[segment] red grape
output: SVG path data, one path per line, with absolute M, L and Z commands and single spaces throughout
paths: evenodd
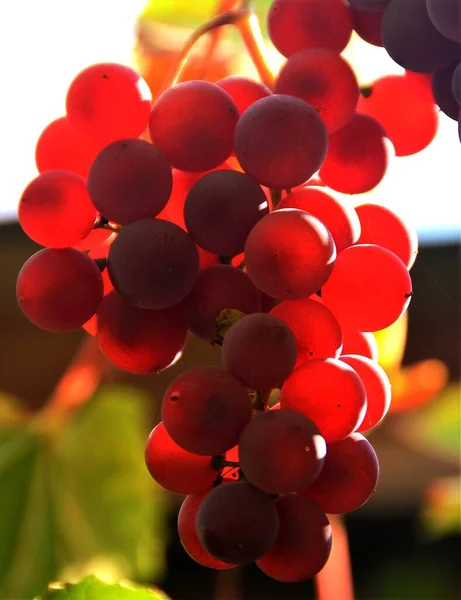
M 438 116 L 432 95 L 421 94 L 421 82 L 412 77 L 396 75 L 389 75 L 376 80 L 370 87 L 370 91 L 365 97 L 361 97 L 358 104 L 358 111 L 375 119 L 380 123 L 394 147 L 397 156 L 405 156 L 417 153 L 426 147 L 435 137 L 438 127 Z
M 42 172 L 54 169 L 66 170 L 73 172 L 86 178 L 90 167 L 93 160 L 100 148 L 101 144 L 98 144 L 82 135 L 74 128 L 67 117 L 60 117 L 49 124 L 40 135 L 35 148 L 35 160 L 38 171 Z
M 130 304 L 116 293 L 113 292 L 103 298 L 97 313 L 97 328 L 99 345 L 104 355 L 113 363 L 120 368 L 131 373 L 141 374 L 161 371 L 176 361 L 181 354 L 186 342 L 187 334 L 187 327 L 182 318 L 178 307 L 173 307 L 157 310 L 151 310 L 139 308 Z
M 382 34 L 383 44 L 388 53 L 395 62 L 409 70 L 423 73 L 431 72 L 448 66 L 459 54 L 459 47 L 457 43 L 445 37 L 434 27 L 427 10 L 427 0 L 391 0 L 384 12 L 382 23 Z M 441 10 L 445 9 L 445 1 L 438 0 Z M 460 21 L 452 25 L 457 27 Z
M 379 11 L 383 11 L 386 7 L 389 4 L 390 0 L 348 0 L 352 8 L 355 8 L 360 10 L 374 12 Z
M 78 132 L 98 142 L 107 144 L 120 138 L 138 137 L 147 128 L 151 106 L 151 93 L 145 81 L 131 68 L 120 64 L 108 63 L 91 65 L 79 73 L 69 87 L 66 99 L 66 109 L 69 120 Z
M 188 369 L 174 379 L 165 392 L 162 403 L 162 419 L 168 433 L 177 444 L 189 452 L 207 456 L 223 453 L 235 445 L 243 429 L 251 417 L 252 409 L 248 393 L 242 384 L 221 368 L 209 366 Z
M 83 240 L 91 231 L 95 222 L 97 214 L 89 196 L 85 180 L 81 176 L 69 171 L 57 170 L 51 170 L 43 173 L 30 182 L 22 194 L 18 210 L 19 221 L 25 233 L 34 241 L 40 245 L 57 248 L 63 248 L 75 245 Z
M 391 325 L 404 313 L 410 301 L 412 293 L 412 285 L 411 278 L 403 262 L 392 252 L 380 246 L 369 244 L 362 244 L 345 249 L 338 257 L 332 274 L 322 289 L 322 298 L 338 319 L 342 326 L 363 331 L 378 331 Z
M 299 50 L 314 47 L 325 47 L 339 53 L 345 48 L 349 41 L 352 31 L 352 21 L 348 5 L 341 0 L 274 0 L 269 8 L 267 25 L 271 40 L 277 49 L 285 56 L 289 56 Z
M 379 474 L 379 464 L 376 454 L 368 440 L 358 433 L 354 433 L 345 439 L 328 445 L 327 454 L 322 471 L 316 481 L 300 493 L 311 499 L 326 512 L 332 514 L 340 514 L 354 511 L 364 504 L 372 495 L 377 485 Z
M 324 225 L 315 217 L 303 211 L 295 209 L 282 209 L 271 213 L 259 221 L 249 234 L 245 247 L 245 263 L 249 276 L 259 289 L 270 296 L 280 299 L 297 299 L 307 297 L 319 290 L 331 274 L 336 256 L 336 250 L 332 237 Z
M 217 476 L 216 471 L 211 466 L 211 457 L 205 457 L 190 453 L 179 447 L 171 438 L 166 431 L 161 421 L 152 431 L 148 438 L 145 453 L 146 465 L 152 477 L 165 489 L 178 494 L 200 494 L 211 489 Z
M 375 244 L 386 248 L 394 253 L 400 258 L 407 268 L 411 268 L 416 258 L 418 250 L 418 241 L 416 232 L 412 229 L 393 211 L 384 206 L 377 205 L 377 204 L 368 203 L 356 206 L 356 212 L 360 221 L 361 229 L 361 234 L 357 244 Z
M 362 422 L 356 430 L 359 432 L 366 431 L 374 427 L 384 419 L 390 407 L 391 399 L 391 386 L 387 375 L 383 368 L 373 360 L 362 356 L 354 355 L 342 355 L 340 360 L 344 362 L 353 368 L 359 376 L 365 388 L 367 400 L 367 407 L 365 415 Z
M 278 74 L 274 88 L 275 94 L 285 94 L 297 97 L 311 105 L 317 110 L 329 132 L 339 129 L 349 121 L 355 110 L 359 96 L 359 89 L 356 77 L 350 65 L 336 52 L 325 48 L 308 48 L 291 55 Z
M 114 142 L 105 147 L 96 157 L 91 167 L 88 178 L 88 189 L 93 203 L 101 214 L 109 220 L 124 225 L 143 218 L 154 217 L 165 207 L 172 190 L 172 176 L 171 169 L 165 157 L 154 145 L 139 139 L 122 139 Z
M 274 579 L 285 582 L 299 582 L 310 578 L 317 574 L 325 565 L 330 555 L 332 544 L 332 530 L 326 515 L 317 505 L 306 498 L 297 494 L 289 494 L 278 497 L 275 503 L 279 519 L 279 531 L 274 547 L 255 563 L 265 574 Z
M 250 177 L 246 174 L 231 170 L 219 170 L 205 175 L 193 185 L 188 193 L 184 207 L 184 217 L 186 226 L 190 236 L 198 245 L 215 254 L 231 256 L 243 252 L 246 240 L 250 231 L 257 222 L 268 213 L 268 203 L 261 187 Z
M 313 421 L 319 429 L 321 434 L 328 443 L 343 439 L 352 433 L 362 422 L 366 409 L 366 395 L 364 386 L 360 378 L 353 369 L 341 361 L 335 359 L 311 360 L 296 368 L 283 385 L 280 401 L 282 408 L 290 408 L 303 414 Z
M 251 105 L 258 100 L 271 95 L 271 90 L 261 83 L 249 78 L 241 76 L 226 76 L 215 83 L 228 93 L 232 98 L 240 114 L 241 114 Z
M 44 249 L 31 256 L 23 266 L 18 276 L 16 291 L 19 304 L 26 317 L 33 323 L 40 328 L 52 331 L 68 331 L 79 328 L 94 315 L 103 296 L 103 286 L 101 273 L 95 262 L 84 253 L 71 248 L 64 249 Z
M 377 11 L 359 9 L 351 6 L 351 10 L 353 21 L 353 27 L 356 33 L 365 41 L 375 46 L 379 47 L 383 46 L 381 31 L 381 27 L 383 14 L 383 10 Z
M 321 221 L 329 231 L 335 243 L 336 249 L 338 253 L 358 240 L 360 235 L 360 223 L 354 208 L 343 201 L 335 198 L 320 188 L 315 186 L 309 186 L 294 191 L 284 197 L 277 206 L 277 210 L 284 208 L 294 208 L 302 210 L 311 214 Z
M 461 106 L 461 61 L 453 72 L 452 83 L 452 91 L 454 96 L 457 101 L 459 106 Z
M 459 63 L 459 57 L 456 61 L 447 67 L 434 72 L 432 76 L 432 90 L 435 101 L 441 110 L 450 118 L 456 121 L 458 120 L 459 106 L 458 102 L 453 92 L 453 79 L 454 73 Z M 461 25 L 461 18 L 460 20 L 460 27 Z
M 344 328 L 342 329 L 343 337 L 343 344 L 342 353 L 343 355 L 352 354 L 364 356 L 378 362 L 378 347 L 376 339 L 372 333 L 368 332 L 362 332 L 352 329 Z
M 326 444 L 315 424 L 302 414 L 288 409 L 267 411 L 255 417 L 244 429 L 239 441 L 239 450 L 240 466 L 247 481 L 259 489 L 271 494 L 295 492 L 301 490 L 315 480 L 321 471 L 326 452 Z
M 234 132 L 238 117 L 238 110 L 229 94 L 215 84 L 204 81 L 188 81 L 176 85 L 163 93 L 154 103 L 149 123 L 149 130 L 152 141 L 165 155 L 172 166 L 185 171 L 207 171 L 216 167 L 226 160 L 232 153 Z
M 329 150 L 319 174 L 324 184 L 342 193 L 352 194 L 363 193 L 371 190 L 378 185 L 386 173 L 388 161 L 388 155 L 385 143 L 385 132 L 377 121 L 365 115 L 356 113 L 346 125 L 329 136 Z
M 427 0 L 427 8 L 429 17 L 432 23 L 439 32 L 445 37 L 459 43 L 461 42 L 461 4 L 460 0 Z
M 200 505 L 197 516 L 196 526 L 199 540 L 208 552 L 213 556 L 218 559 L 231 564 L 245 564 L 255 561 L 266 553 L 274 544 L 277 536 L 279 521 L 274 502 L 270 496 L 244 482 L 231 482 L 221 485 L 209 492 Z
M 178 225 L 159 219 L 145 219 L 131 223 L 122 229 L 111 246 L 108 257 L 108 270 L 115 288 L 119 294 L 131 303 L 141 308 L 152 309 L 159 309 L 178 304 L 192 290 L 198 275 L 199 265 L 197 251 L 194 244 L 187 234 Z
M 246 314 L 258 312 L 261 304 L 259 292 L 246 274 L 238 269 L 228 265 L 215 265 L 204 269 L 200 272 L 196 283 L 192 291 L 182 302 L 182 312 L 188 326 L 192 333 L 207 341 L 216 340 L 215 322 L 222 310 L 229 308 L 236 309 Z
M 84 239 L 73 246 L 76 249 L 88 252 L 95 250 L 98 252 L 99 256 L 93 256 L 93 258 L 97 258 L 106 257 L 110 245 L 115 238 L 117 234 L 109 230 L 100 228 L 96 228 L 91 230 L 87 236 Z M 101 249 L 105 246 L 107 247 L 103 250 Z
M 240 117 L 235 130 L 235 152 L 238 160 L 244 170 L 261 184 L 276 189 L 290 188 L 305 182 L 319 169 L 325 159 L 328 143 L 328 137 L 324 123 L 314 108 L 298 98 L 277 94 L 257 101 Z
M 271 310 L 271 314 L 277 317 L 287 324 L 295 336 L 297 348 L 297 366 L 309 360 L 323 358 L 338 358 L 341 352 L 342 344 L 342 333 L 338 321 L 330 310 L 321 303 L 309 298 L 292 301 L 286 300 L 277 305 Z
M 222 350 L 222 358 L 224 367 L 248 388 L 256 390 L 265 390 L 281 385 L 294 368 L 296 360 L 296 342 L 292 332 L 286 324 L 275 316 L 264 313 L 255 313 L 243 317 L 233 325 L 225 335 Z
M 196 529 L 196 517 L 201 504 L 205 496 L 201 495 L 189 495 L 184 500 L 181 506 L 178 516 L 178 532 L 182 545 L 191 558 L 203 566 L 215 569 L 228 569 L 233 566 L 216 559 L 203 547 L 198 537 Z

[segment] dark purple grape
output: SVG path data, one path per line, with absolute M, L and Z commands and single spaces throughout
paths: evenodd
M 452 85 L 452 91 L 455 98 L 459 106 L 461 106 L 461 61 L 455 69 L 453 74 Z
M 406 69 L 417 72 L 430 72 L 447 67 L 460 55 L 460 48 L 458 44 L 442 35 L 433 25 L 426 8 L 426 0 L 392 0 L 384 11 L 382 23 L 382 31 L 383 45 L 393 60 Z
M 184 217 L 186 226 L 190 236 L 201 247 L 215 254 L 232 256 L 243 252 L 245 242 L 250 231 L 257 222 L 269 212 L 267 199 L 262 189 L 255 180 L 243 173 L 231 170 L 220 170 L 205 175 L 192 186 L 186 198 L 184 209 Z
M 158 309 L 169 307 L 181 302 L 192 289 L 198 276 L 199 268 L 198 254 L 194 243 L 183 229 L 173 223 L 158 219 L 143 219 L 130 224 L 122 229 L 110 248 L 108 258 L 108 269 L 111 280 L 117 292 L 129 302 L 141 308 Z
M 430 19 L 437 30 L 445 37 L 457 42 L 461 42 L 461 0 L 427 0 L 427 8 Z
M 248 393 L 244 386 L 231 375 L 222 369 L 214 366 L 190 368 L 172 381 L 165 392 L 162 402 L 162 418 L 167 432 L 178 445 L 189 452 L 207 456 L 222 454 L 237 444 L 241 433 L 251 417 L 252 409 Z
M 351 7 L 355 9 L 366 11 L 382 11 L 386 8 L 390 1 L 391 0 L 348 0 Z
M 238 310 L 246 314 L 260 311 L 261 306 L 260 293 L 246 274 L 240 270 L 230 265 L 213 265 L 200 271 L 197 281 L 192 291 L 182 302 L 182 310 L 185 321 L 192 333 L 207 341 L 216 340 L 215 322 L 221 311 L 227 308 Z
M 225 368 L 248 388 L 259 390 L 265 390 L 281 385 L 290 374 L 295 365 L 297 352 L 295 339 L 292 332 L 286 324 L 275 316 L 264 313 L 256 313 L 243 317 L 233 325 L 225 335 L 222 350 L 222 358 Z
M 113 142 L 102 150 L 96 157 L 92 164 L 88 177 L 88 189 L 93 203 L 101 214 L 111 221 L 124 225 L 143 218 L 155 217 L 165 206 L 170 196 L 172 188 L 172 172 L 167 160 L 163 154 L 152 144 L 139 139 L 124 139 Z
M 299 412 L 284 408 L 274 411 L 267 411 L 255 417 L 245 428 L 239 440 L 239 456 L 240 466 L 248 482 L 265 492 L 273 494 L 295 492 L 301 490 L 315 480 L 321 471 L 326 454 L 326 444 L 317 427 L 312 421 Z
M 279 518 L 279 532 L 275 544 L 267 554 L 257 561 L 257 566 L 270 577 L 285 582 L 299 582 L 310 578 L 317 574 L 325 565 L 330 555 L 332 544 L 332 530 L 326 514 L 313 502 L 297 494 L 281 495 L 275 502 L 276 507 Z
M 274 502 L 270 496 L 244 482 L 231 482 L 214 488 L 203 500 L 198 511 L 196 524 L 198 537 L 205 549 L 214 557 L 229 564 L 248 564 L 262 557 L 274 545 L 278 531 L 279 521 Z
M 432 76 L 432 91 L 436 102 L 439 107 L 447 116 L 456 121 L 458 119 L 459 107 L 458 103 L 454 95 L 452 85 L 454 72 L 459 63 L 456 60 L 452 65 L 441 70 L 436 71 Z

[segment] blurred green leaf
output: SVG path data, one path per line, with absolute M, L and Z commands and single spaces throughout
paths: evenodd
M 461 533 L 461 477 L 448 477 L 437 479 L 432 483 L 427 491 L 421 513 L 422 523 L 424 529 L 431 537 L 436 539 L 448 535 Z
M 117 584 L 108 584 L 93 576 L 88 576 L 80 582 L 75 584 L 52 584 L 49 591 L 45 596 L 46 599 L 55 600 L 170 600 L 161 590 L 143 588 L 129 582 L 125 582 Z
M 147 397 L 143 392 L 129 388 L 110 386 L 101 389 L 92 401 L 85 405 L 60 430 L 44 433 L 32 422 L 11 426 L 8 420 L 0 423 L 0 598 L 25 598 L 43 593 L 48 582 L 63 574 L 72 578 L 103 571 L 114 577 L 129 577 L 146 580 L 156 576 L 163 567 L 163 550 L 164 496 L 148 475 L 144 462 L 144 448 L 149 420 Z

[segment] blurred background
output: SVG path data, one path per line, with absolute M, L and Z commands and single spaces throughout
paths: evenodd
M 54 579 L 70 580 L 94 572 L 109 581 L 126 577 L 161 587 L 174 600 L 281 600 L 314 598 L 312 583 L 283 585 L 268 578 L 253 566 L 217 573 L 198 566 L 184 552 L 176 534 L 176 516 L 182 498 L 161 491 L 148 476 L 143 459 L 145 438 L 159 419 L 158 408 L 164 387 L 183 369 L 196 364 L 219 363 L 219 351 L 192 337 L 181 360 L 171 370 L 156 376 L 130 376 L 109 366 L 99 355 L 90 336 L 83 332 L 61 335 L 40 331 L 25 319 L 15 301 L 15 280 L 23 262 L 39 248 L 23 234 L 14 217 L 23 187 L 36 175 L 34 152 L 36 140 L 47 123 L 64 114 L 64 100 L 68 84 L 81 69 L 95 62 L 119 62 L 138 67 L 154 93 L 190 30 L 214 14 L 217 0 L 203 0 L 193 5 L 185 0 L 81 1 L 77 4 L 61 0 L 24 1 L 0 5 L 0 41 L 4 89 L 0 114 L 2 182 L 0 202 L 0 261 L 2 288 L 0 306 L 0 598 L 34 598 Z M 414 293 L 408 316 L 377 336 L 381 362 L 393 384 L 393 408 L 385 423 L 369 435 L 381 461 L 381 477 L 377 492 L 364 508 L 346 517 L 356 597 L 362 600 L 451 600 L 461 597 L 460 417 L 460 243 L 461 219 L 459 173 L 461 151 L 455 123 L 441 113 L 439 132 L 431 145 L 416 156 L 394 159 L 382 184 L 365 197 L 393 208 L 419 231 L 420 252 L 412 273 Z M 205 77 L 213 81 L 229 74 L 257 75 L 233 31 L 222 36 L 212 60 L 205 60 L 209 39 L 199 44 L 184 74 L 188 78 Z M 352 63 L 361 83 L 366 84 L 384 74 L 403 71 L 381 50 L 354 37 L 343 55 Z M 273 49 L 268 51 L 275 68 L 284 61 Z M 267 12 L 268 0 L 255 1 L 261 16 Z

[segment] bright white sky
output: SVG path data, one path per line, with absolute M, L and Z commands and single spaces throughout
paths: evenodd
M 73 77 L 82 69 L 92 63 L 106 61 L 130 64 L 134 21 L 144 4 L 144 0 L 16 0 L 0 2 L 0 54 L 2 58 L 0 120 L 0 170 L 1 178 L 0 219 L 14 219 L 18 200 L 23 189 L 36 174 L 34 159 L 35 143 L 42 129 L 52 120 L 63 114 L 66 90 Z M 461 145 L 458 138 L 456 123 L 441 114 L 438 137 L 428 148 L 416 156 L 394 159 L 384 181 L 366 198 L 385 204 L 399 212 L 417 228 L 423 240 L 459 239 L 461 228 Z M 362 82 L 368 82 L 383 74 L 400 71 L 383 50 L 362 43 L 359 39 L 348 50 L 345 55 L 353 64 Z

